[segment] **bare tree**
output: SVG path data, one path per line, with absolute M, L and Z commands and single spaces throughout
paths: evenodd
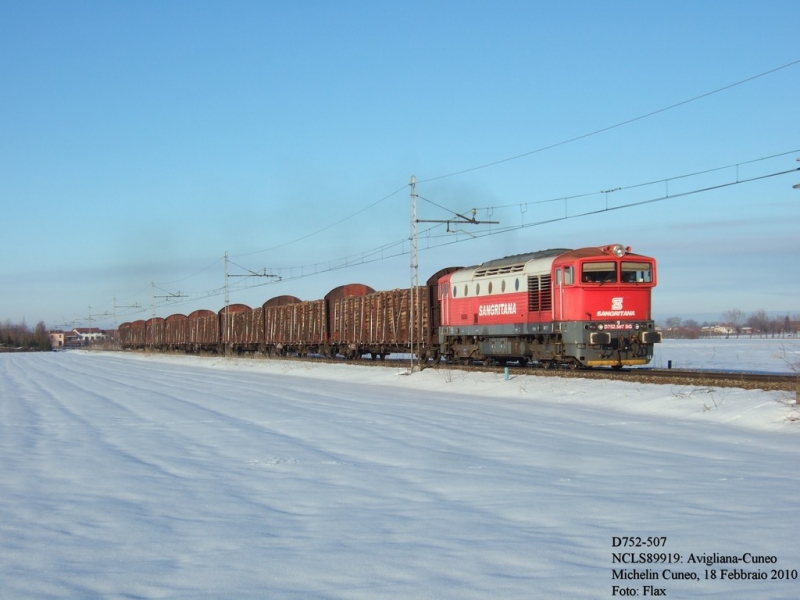
M 734 330 L 738 338 L 740 334 L 745 321 L 745 313 L 738 309 L 732 309 L 724 312 L 722 315 L 723 324 L 734 329 Z
M 33 345 L 41 350 L 50 350 L 51 346 L 50 337 L 45 324 L 43 321 L 39 321 L 35 327 L 33 334 Z
M 39 322 L 33 331 L 27 326 L 24 319 L 22 323 L 13 323 L 9 320 L 0 324 L 0 346 L 13 349 L 21 348 L 47 350 L 51 349 L 49 335 L 46 327 L 43 322 Z
M 754 331 L 757 331 L 762 337 L 769 331 L 770 319 L 765 310 L 760 309 L 751 314 L 747 321 L 748 326 L 752 327 Z

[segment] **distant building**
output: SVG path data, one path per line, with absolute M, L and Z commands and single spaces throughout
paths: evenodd
M 65 346 L 65 332 L 60 330 L 50 331 L 49 334 L 51 346 L 53 349 L 62 348 Z
M 55 330 L 49 332 L 50 341 L 52 349 L 62 349 L 64 348 L 80 346 L 82 342 L 79 334 L 74 331 L 69 331 Z
M 736 333 L 735 328 L 725 325 L 714 325 L 710 326 L 703 326 L 702 329 L 704 335 L 731 335 Z
M 108 338 L 105 332 L 98 328 L 76 328 L 72 330 L 79 338 L 82 345 L 89 345 Z

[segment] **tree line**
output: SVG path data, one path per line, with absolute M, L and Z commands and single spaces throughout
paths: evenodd
M 744 335 L 752 337 L 776 337 L 797 336 L 800 331 L 800 314 L 777 316 L 769 316 L 765 310 L 757 310 L 749 315 L 738 309 L 732 309 L 722 313 L 720 320 L 715 322 L 707 322 L 700 323 L 691 319 L 683 319 L 677 316 L 668 318 L 661 324 L 664 337 L 692 339 L 707 336 L 719 336 L 724 335 L 738 337 Z
M 49 334 L 45 323 L 40 320 L 32 330 L 24 321 L 21 323 L 14 323 L 7 319 L 5 322 L 0 322 L 0 349 L 6 350 L 19 348 L 37 350 L 50 350 L 51 346 Z

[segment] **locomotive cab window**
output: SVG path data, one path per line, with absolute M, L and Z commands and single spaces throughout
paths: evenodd
M 621 281 L 624 283 L 652 283 L 651 263 L 632 262 L 624 262 L 621 263 Z
M 581 281 L 584 283 L 595 283 L 599 284 L 610 283 L 617 283 L 616 263 L 611 261 L 605 261 L 603 262 L 592 262 L 583 264 L 582 269 Z
M 562 268 L 556 268 L 556 285 L 572 285 L 574 282 L 574 266 L 563 267 L 563 274 L 562 272 Z

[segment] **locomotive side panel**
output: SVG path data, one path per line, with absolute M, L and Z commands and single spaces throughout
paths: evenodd
M 444 304 L 442 311 L 442 325 L 458 328 L 458 334 L 475 335 L 518 334 L 532 330 L 539 331 L 538 327 L 528 327 L 532 323 L 549 323 L 553 321 L 550 277 L 553 257 L 545 253 L 517 256 L 517 262 L 507 262 L 497 265 L 495 261 L 480 266 L 462 270 L 440 280 L 448 289 L 440 292 L 440 302 Z

